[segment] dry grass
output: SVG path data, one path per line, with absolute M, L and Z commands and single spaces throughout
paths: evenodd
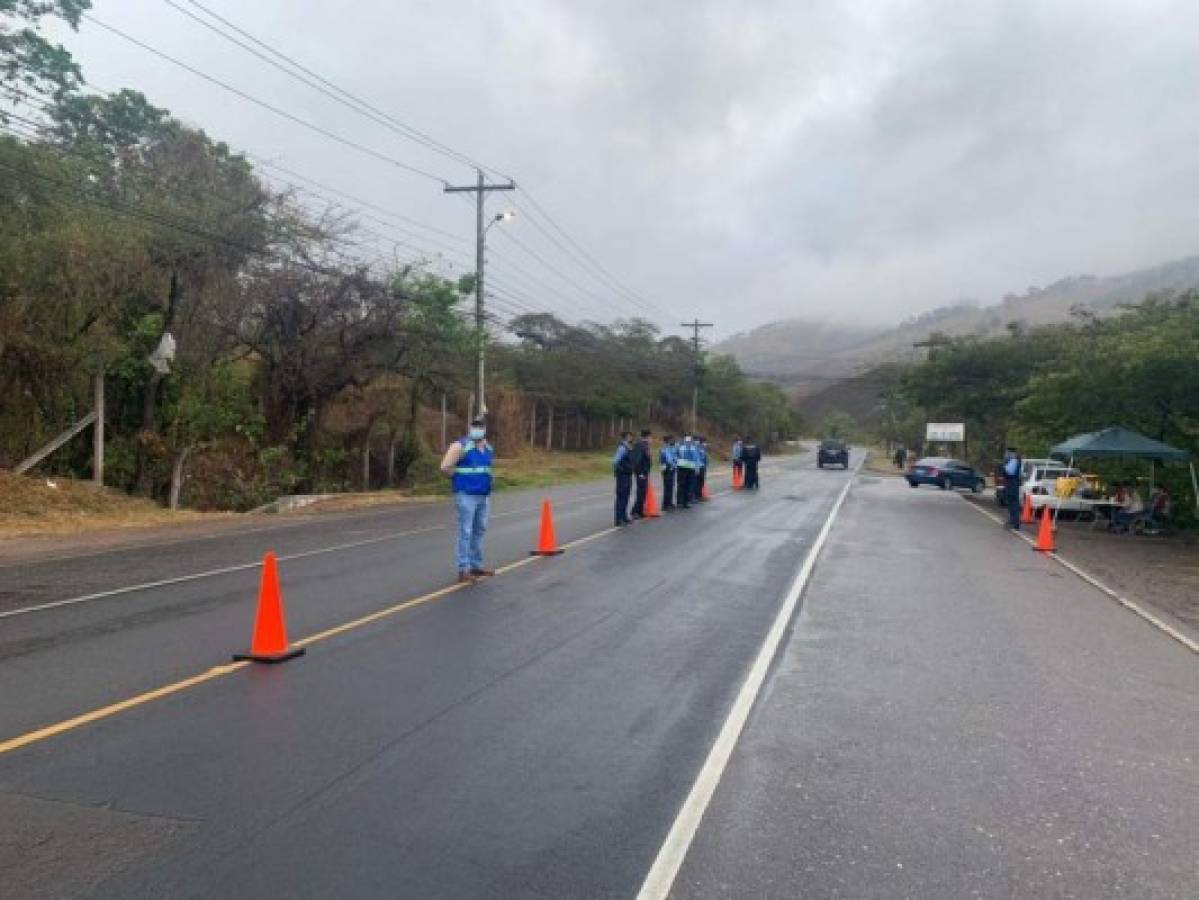
M 551 452 L 528 450 L 516 456 L 497 458 L 494 465 L 496 491 L 544 487 L 561 484 L 589 481 L 611 476 L 611 455 L 607 451 L 585 452 Z M 321 499 L 286 515 L 317 514 L 380 506 L 428 502 L 448 496 L 450 483 L 428 459 L 410 474 L 416 483 L 410 488 L 339 494 Z
M 874 475 L 898 477 L 904 474 L 894 466 L 891 456 L 884 447 L 868 447 L 868 455 L 862 470 Z
M 112 489 L 97 490 L 88 482 L 15 475 L 0 471 L 0 538 L 71 535 L 89 532 L 159 526 L 190 522 L 208 522 L 236 518 L 237 513 L 203 513 L 187 510 L 171 512 L 146 499 L 131 497 Z M 496 490 L 544 487 L 559 484 L 588 481 L 611 476 L 610 453 L 528 451 L 519 455 L 495 460 Z M 449 494 L 449 482 L 431 464 L 420 468 L 416 484 L 412 489 L 339 494 L 306 506 L 291 515 L 316 514 L 406 503 L 422 503 Z
M 97 490 L 90 483 L 62 479 L 16 475 L 0 471 L 0 537 L 74 534 L 91 530 L 132 528 L 225 518 L 228 514 L 187 511 L 171 512 L 148 500 L 130 497 L 112 489 Z

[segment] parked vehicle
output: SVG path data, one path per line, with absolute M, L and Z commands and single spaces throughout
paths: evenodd
M 931 457 L 918 460 L 907 474 L 906 479 L 912 488 L 925 484 L 935 485 L 943 490 L 954 488 L 968 489 L 975 493 L 981 493 L 985 488 L 985 477 L 964 462 L 955 459 L 939 457 Z
M 818 451 L 817 465 L 820 469 L 827 465 L 839 464 L 848 470 L 849 462 L 849 450 L 847 444 L 841 439 L 826 439 L 821 442 Z
M 1084 501 L 1083 494 L 1087 493 L 1084 477 L 1079 469 L 1068 467 L 1060 461 L 1038 461 L 1030 470 L 1020 489 L 1020 501 L 1023 505 L 1025 495 L 1029 495 L 1034 510 L 1046 505 L 1057 508 L 1064 512 L 1090 512 L 1092 507 Z M 1063 497 L 1058 496 L 1058 480 L 1065 478 L 1079 480 L 1079 488 L 1071 496 Z
M 1040 459 L 1035 458 L 1022 460 L 1020 477 L 1021 483 L 1027 481 L 1033 469 L 1038 466 L 1060 466 L 1061 462 L 1051 459 Z M 997 467 L 995 473 L 995 498 L 998 505 L 1006 506 L 1006 477 L 1003 472 L 1003 465 L 1001 462 Z M 1021 493 L 1021 503 L 1024 497 Z

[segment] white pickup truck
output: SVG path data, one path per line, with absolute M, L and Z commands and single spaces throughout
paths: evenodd
M 1065 512 L 1090 512 L 1091 506 L 1078 494 L 1085 486 L 1081 471 L 1056 461 L 1045 462 L 1037 461 L 1030 467 L 1020 489 L 1020 502 L 1022 506 L 1026 495 L 1030 495 L 1032 505 L 1035 510 L 1047 505 Z M 1077 479 L 1075 491 L 1067 496 L 1059 496 L 1058 481 L 1064 478 Z

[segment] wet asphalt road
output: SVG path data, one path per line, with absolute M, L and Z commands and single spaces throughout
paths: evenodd
M 766 473 L 762 495 L 727 494 L 696 510 L 610 534 L 609 484 L 554 490 L 560 540 L 585 540 L 560 557 L 519 566 L 480 586 L 453 592 L 318 641 L 286 666 L 242 668 L 0 756 L 0 894 L 6 897 L 634 897 L 846 475 L 815 469 L 810 454 Z M 842 511 L 794 624 L 674 886 L 678 897 L 1194 897 L 1199 809 L 1196 657 L 1008 537 L 954 496 L 861 476 Z M 451 512 L 439 505 L 313 519 L 277 529 L 0 569 L 0 611 L 252 563 L 268 546 L 279 553 L 289 628 L 296 640 L 443 588 L 450 573 Z M 257 573 L 253 566 L 0 620 L 0 741 L 220 666 L 247 642 Z M 535 531 L 538 494 L 501 495 L 488 546 L 492 563 L 525 560 Z
M 1192 898 L 1199 897 L 1199 657 L 1008 534 L 958 498 L 933 490 L 913 491 L 897 479 L 861 478 L 852 490 L 815 574 L 789 641 L 743 735 L 674 888 L 681 898 Z
M 131 897 L 347 896 L 416 897 L 513 896 L 630 896 L 635 893 L 810 542 L 848 474 L 815 471 L 810 454 L 766 471 L 762 495 L 728 494 L 698 508 L 610 534 L 610 484 L 556 491 L 558 536 L 565 542 L 600 535 L 554 559 L 533 561 L 478 586 L 451 593 L 312 645 L 307 655 L 283 666 L 239 669 L 57 736 L 0 755 L 0 821 L 18 822 L 15 836 L 0 839 L 0 872 L 16 895 Z M 248 641 L 257 571 L 247 568 L 0 620 L 0 741 L 218 667 Z M 40 603 L 249 562 L 270 542 L 279 553 L 290 635 L 298 639 L 443 587 L 451 573 L 449 513 L 443 505 L 305 524 L 301 527 L 3 570 L 10 598 L 36 582 Z M 537 496 L 502 495 L 487 546 L 492 563 L 526 560 L 536 530 Z M 288 556 L 362 540 L 372 543 L 287 560 Z M 83 584 L 83 566 L 94 568 L 96 582 Z

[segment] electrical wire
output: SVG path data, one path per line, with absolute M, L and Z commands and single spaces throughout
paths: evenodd
M 84 17 L 101 28 L 150 53 L 242 99 L 336 142 L 398 168 L 433 181 L 446 186 L 449 182 L 442 177 L 347 138 L 250 94 L 142 41 L 88 13 L 83 13 Z
M 190 4 L 272 56 L 267 56 L 220 28 L 183 8 L 173 0 L 163 0 L 171 7 L 287 75 L 337 102 L 423 146 L 456 161 L 477 169 L 492 170 L 477 161 L 394 117 L 300 63 L 290 56 L 238 26 L 227 18 L 215 12 L 196 0 L 188 0 Z
M 513 180 L 510 176 L 489 167 L 395 118 L 362 98 L 348 91 L 196 0 L 186 0 L 193 6 L 264 51 L 260 51 L 208 21 L 183 8 L 173 0 L 163 0 L 172 8 L 287 75 L 337 102 L 427 148 L 475 168 Z M 522 193 L 529 203 L 570 246 L 564 245 L 532 215 L 529 220 L 556 246 L 584 270 L 640 311 L 668 315 L 665 311 L 633 292 L 617 279 L 553 218 L 528 190 L 522 189 Z

